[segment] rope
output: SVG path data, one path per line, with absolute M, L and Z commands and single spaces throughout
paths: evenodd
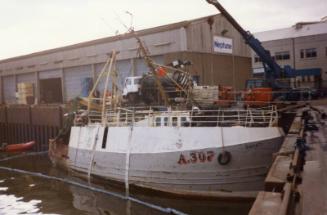
M 98 126 L 97 125 L 96 130 L 95 136 L 93 142 L 94 142 L 92 148 L 92 154 L 91 159 L 89 165 L 87 177 L 88 179 L 89 184 L 90 182 L 90 178 L 92 170 L 95 154 L 96 146 L 98 141 L 98 137 L 100 126 Z
M 221 134 L 222 148 L 222 152 L 226 151 L 225 150 L 224 142 L 224 138 L 223 131 L 224 133 L 223 128 L 221 125 L 220 130 L 221 128 Z
M 46 154 L 49 152 L 47 151 L 40 151 L 42 152 L 37 152 L 25 153 L 13 156 L 7 157 L 3 159 L 0 160 L 0 162 L 7 161 L 14 159 L 20 158 L 23 157 L 30 156 L 41 155 Z
M 130 128 L 130 133 L 128 138 L 128 142 L 126 155 L 125 162 L 125 195 L 128 196 L 129 196 L 129 175 L 130 159 L 130 150 L 132 138 L 133 132 L 133 126 L 134 122 L 133 122 L 132 126 Z M 133 121 L 134 121 L 134 117 L 133 116 Z
M 163 207 L 143 201 L 133 197 L 122 195 L 118 193 L 108 191 L 98 188 L 83 184 L 73 181 L 53 176 L 46 175 L 42 173 L 12 168 L 0 166 L 0 170 L 1 170 L 18 173 L 46 179 L 60 182 L 78 187 L 100 193 L 118 198 L 124 200 L 130 201 L 136 203 L 137 203 L 146 207 L 154 209 L 164 213 L 170 214 L 181 215 L 186 215 L 186 213 L 177 210 L 172 208 L 167 208 Z

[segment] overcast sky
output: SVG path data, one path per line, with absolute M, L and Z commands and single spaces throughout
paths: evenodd
M 117 31 L 121 33 L 127 32 L 122 23 L 129 26 L 131 22 L 131 16 L 125 12 L 128 11 L 134 15 L 133 24 L 136 30 L 202 17 L 218 13 L 216 9 L 203 0 L 85 0 L 0 0 L 0 59 L 4 59 L 58 47 L 114 35 Z M 218 0 L 245 29 L 254 32 L 286 27 L 290 26 L 299 21 L 316 21 L 327 15 L 327 0 Z

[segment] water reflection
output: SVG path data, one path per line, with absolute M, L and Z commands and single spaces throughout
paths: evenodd
M 145 206 L 134 202 L 126 201 L 122 199 L 60 182 L 31 176 L 27 175 L 14 173 L 0 170 L 0 214 L 16 214 L 20 213 L 27 214 L 92 214 L 100 215 L 115 214 L 165 214 L 157 210 Z M 251 202 L 236 203 L 211 201 L 185 200 L 187 199 L 168 197 L 161 197 L 157 195 L 141 193 L 134 193 L 132 197 L 164 207 L 174 208 L 183 212 L 191 214 L 231 214 L 247 214 L 251 206 Z M 86 181 L 71 175 L 66 171 L 53 167 L 46 155 L 42 156 L 37 156 L 21 158 L 4 162 L 0 162 L 0 166 L 4 166 L 14 168 L 38 172 L 48 175 L 64 178 L 86 184 Z M 123 191 L 106 183 L 102 184 L 92 185 L 111 191 L 123 194 Z
M 1 214 L 6 214 L 10 215 L 17 214 L 34 214 L 40 211 L 38 206 L 41 202 L 41 200 L 33 200 L 26 202 L 24 202 L 22 197 L 17 197 L 13 195 L 2 195 L 1 192 L 0 193 L 0 210 Z M 0 187 L 0 191 L 4 190 L 1 189 Z

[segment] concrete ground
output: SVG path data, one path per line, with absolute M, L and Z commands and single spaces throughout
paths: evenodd
M 299 214 L 306 215 L 320 215 L 327 214 L 327 119 L 324 120 L 317 117 L 315 120 L 320 131 L 308 132 L 307 135 L 307 142 L 311 149 L 311 150 L 307 152 L 306 161 L 303 172 L 303 183 L 299 187 L 302 197 L 300 202 L 300 206 L 297 210 Z M 322 106 L 315 106 L 323 111 L 327 114 L 327 105 Z

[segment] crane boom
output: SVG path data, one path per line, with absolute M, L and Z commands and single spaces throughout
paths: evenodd
M 282 70 L 282 69 L 275 61 L 270 54 L 270 52 L 263 47 L 260 41 L 253 36 L 249 31 L 245 31 L 239 24 L 226 10 L 217 0 L 206 0 L 208 3 L 214 5 L 221 13 L 230 23 L 242 36 L 245 41 L 261 59 L 265 70 L 265 74 L 266 78 L 271 84 L 274 88 L 279 88 L 278 83 L 274 80 L 277 78 L 281 78 Z
M 148 50 L 145 48 L 140 38 L 136 33 L 136 32 L 132 30 L 131 33 L 133 34 L 139 45 L 139 46 L 141 53 L 143 56 L 147 65 L 150 69 L 155 79 L 156 84 L 159 90 L 160 95 L 163 100 L 165 105 L 168 105 L 169 103 L 167 96 L 161 83 L 157 75 L 156 68 L 156 67 L 153 61 L 149 56 Z

